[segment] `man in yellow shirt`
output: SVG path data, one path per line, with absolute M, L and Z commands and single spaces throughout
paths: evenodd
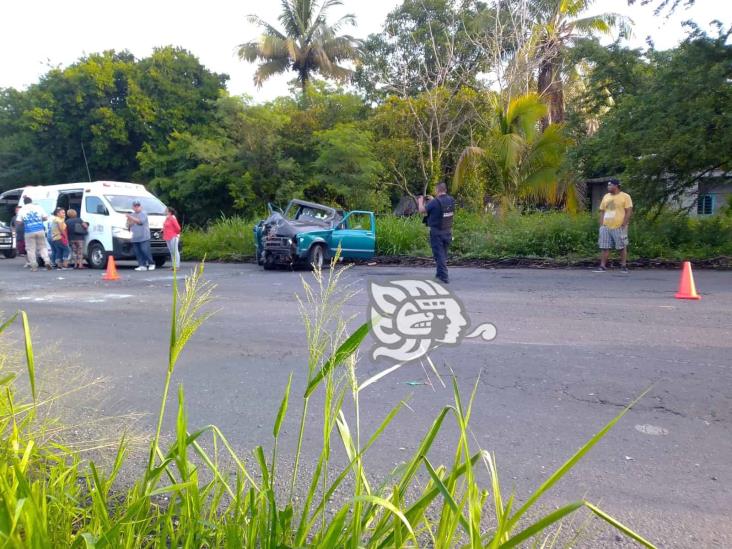
M 600 213 L 599 246 L 601 250 L 601 264 L 594 272 L 605 272 L 610 251 L 613 247 L 620 251 L 621 272 L 628 273 L 627 264 L 628 225 L 632 216 L 633 206 L 630 195 L 620 190 L 621 184 L 617 179 L 611 179 L 608 183 L 608 192 L 603 198 L 599 207 Z

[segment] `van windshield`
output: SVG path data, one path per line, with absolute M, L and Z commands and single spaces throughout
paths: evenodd
M 115 211 L 121 213 L 130 213 L 133 211 L 132 206 L 133 201 L 140 201 L 143 211 L 149 215 L 165 215 L 165 205 L 154 196 L 105 195 L 105 197 Z

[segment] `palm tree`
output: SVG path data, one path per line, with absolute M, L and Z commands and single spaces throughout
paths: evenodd
M 259 39 L 239 45 L 238 54 L 240 58 L 249 62 L 261 61 L 254 75 L 254 83 L 259 87 L 271 76 L 291 70 L 295 71 L 304 92 L 313 74 L 318 73 L 327 78 L 344 80 L 350 76 L 352 71 L 340 65 L 340 61 L 353 60 L 358 56 L 360 42 L 349 35 L 337 35 L 344 25 L 355 25 L 354 15 L 345 15 L 332 25 L 327 25 L 326 16 L 329 9 L 342 4 L 341 0 L 325 0 L 321 3 L 317 0 L 282 0 L 282 12 L 279 17 L 283 32 L 254 15 L 249 15 L 249 21 L 259 26 L 264 31 Z
M 577 39 L 590 37 L 597 33 L 608 34 L 617 27 L 624 33 L 628 32 L 630 20 L 622 15 L 610 13 L 577 18 L 592 4 L 594 0 L 532 0 L 531 9 L 538 34 L 537 44 L 538 78 L 537 84 L 538 92 L 550 105 L 549 113 L 542 121 L 543 128 L 552 123 L 560 123 L 564 121 L 563 73 L 566 71 L 564 65 L 567 52 Z
M 536 93 L 530 93 L 514 98 L 505 108 L 498 98 L 495 99 L 493 118 L 482 146 L 469 146 L 461 154 L 456 165 L 452 191 L 457 192 L 471 172 L 477 168 L 486 176 L 488 193 L 498 205 L 502 213 L 515 208 L 519 200 L 542 200 L 557 203 L 563 198 L 558 173 L 566 146 L 566 139 L 563 135 L 561 125 L 551 124 L 542 130 L 539 123 L 548 111 L 548 107 Z

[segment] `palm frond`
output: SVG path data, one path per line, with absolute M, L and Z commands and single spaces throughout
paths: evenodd
M 298 7 L 301 2 L 289 0 L 281 0 L 282 11 L 278 18 L 288 36 L 292 38 L 300 37 L 304 35 L 304 29 L 301 23 Z
M 525 144 L 524 140 L 521 135 L 514 133 L 500 135 L 493 143 L 494 149 L 492 153 L 495 158 L 498 165 L 504 170 L 512 170 L 518 165 L 521 154 Z
M 248 23 L 249 22 L 259 27 L 263 30 L 263 34 L 278 37 L 282 39 L 286 39 L 286 36 L 279 31 L 279 30 L 269 23 L 259 17 L 255 15 L 251 15 L 247 16 Z
M 543 198 L 555 203 L 558 198 L 558 176 L 556 167 L 543 167 L 529 174 L 523 181 L 520 191 L 523 198 Z
M 485 154 L 485 150 L 480 147 L 474 146 L 469 146 L 464 149 L 460 155 L 456 164 L 453 180 L 452 191 L 457 192 L 466 179 L 469 172 L 474 168 L 477 163 Z
M 247 43 L 239 45 L 238 48 L 238 54 L 239 58 L 248 62 L 253 62 L 260 58 L 260 54 L 259 41 L 252 41 Z
M 343 67 L 334 63 L 330 63 L 326 65 L 320 67 L 319 72 L 322 76 L 336 80 L 342 82 L 344 82 L 353 76 L 353 71 L 345 67 Z
M 278 37 L 268 36 L 263 36 L 258 44 L 259 54 L 259 58 L 263 60 L 272 60 L 291 57 L 291 51 L 290 44 L 291 40 L 287 39 L 282 39 Z
M 568 23 L 568 31 L 572 36 L 581 35 L 591 35 L 595 33 L 610 34 L 614 29 L 618 29 L 621 35 L 627 37 L 631 36 L 631 30 L 633 23 L 632 19 L 621 14 L 615 13 L 606 13 L 575 20 Z
M 265 62 L 259 65 L 254 75 L 254 82 L 257 87 L 261 87 L 264 82 L 265 81 L 272 76 L 285 72 L 290 69 L 290 60 L 287 58 L 281 58 Z
M 319 46 L 325 55 L 331 60 L 337 62 L 343 60 L 352 60 L 360 57 L 360 48 L 361 42 L 350 36 L 346 35 L 344 36 L 336 36 L 322 41 Z
M 356 20 L 355 15 L 351 14 L 346 14 L 337 20 L 336 22 L 329 26 L 330 30 L 335 33 L 339 32 L 346 26 L 356 26 Z
M 537 93 L 530 93 L 517 97 L 510 102 L 506 111 L 506 120 L 509 127 L 517 129 L 527 138 L 531 138 L 536 132 L 539 122 L 548 113 L 548 107 L 540 98 Z

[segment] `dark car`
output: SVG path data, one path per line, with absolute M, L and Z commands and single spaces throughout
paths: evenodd
M 17 256 L 17 251 L 15 233 L 8 225 L 3 222 L 0 222 L 0 252 L 7 258 L 13 258 Z

